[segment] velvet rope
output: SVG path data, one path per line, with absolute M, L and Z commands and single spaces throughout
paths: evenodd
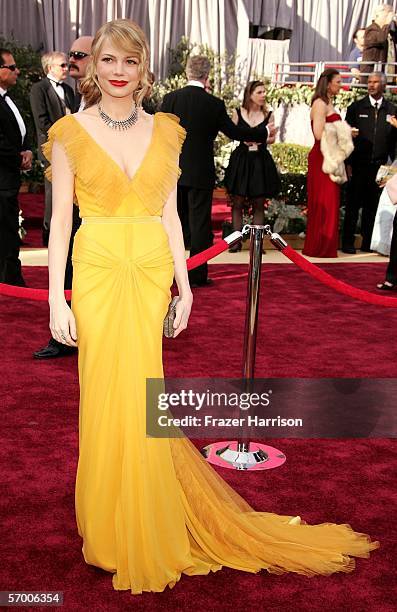
M 304 271 L 311 275 L 312 277 L 340 293 L 369 304 L 395 308 L 397 307 L 397 299 L 395 298 L 378 295 L 361 289 L 356 288 L 346 283 L 335 278 L 306 259 L 292 248 L 290 245 L 280 249 L 283 254 Z
M 217 243 L 204 251 L 197 254 L 191 257 L 187 261 L 187 267 L 188 271 L 189 271 L 205 263 L 209 260 L 215 257 L 229 248 L 230 244 L 225 241 L 226 240 L 222 240 Z
M 0 283 L 0 295 L 19 298 L 28 299 L 36 301 L 48 301 L 48 290 L 42 289 L 35 289 L 11 285 Z M 230 245 L 226 241 L 222 240 L 206 250 L 191 257 L 187 261 L 187 269 L 191 270 L 208 261 L 228 249 Z M 72 292 L 69 290 L 65 291 L 66 300 L 71 300 Z

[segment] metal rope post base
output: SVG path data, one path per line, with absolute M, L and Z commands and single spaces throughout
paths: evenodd
M 245 326 L 244 345 L 243 354 L 244 358 L 243 367 L 244 393 L 251 393 L 254 377 L 258 310 L 261 270 L 263 240 L 266 229 L 264 225 L 250 225 L 243 228 L 242 233 L 250 232 L 250 255 Z M 239 470 L 258 469 L 269 469 L 281 465 L 286 460 L 285 455 L 278 450 L 263 444 L 251 442 L 246 435 L 235 441 L 210 444 L 201 451 L 209 462 L 220 466 Z

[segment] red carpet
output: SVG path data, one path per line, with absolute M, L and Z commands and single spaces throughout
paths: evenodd
M 65 597 L 64 610 L 235 610 L 242 608 L 296 612 L 335 610 L 391 612 L 395 610 L 396 586 L 395 572 L 396 448 L 394 440 L 277 440 L 277 446 L 287 454 L 287 461 L 282 468 L 254 474 L 220 470 L 223 477 L 257 509 L 300 515 L 309 522 L 349 522 L 355 530 L 365 532 L 381 542 L 381 549 L 373 553 L 370 560 L 358 560 L 354 574 L 309 579 L 295 575 L 273 576 L 264 573 L 252 575 L 226 569 L 206 577 L 183 577 L 173 590 L 133 597 L 127 592 L 114 592 L 109 574 L 84 564 L 75 525 L 73 491 L 77 452 L 77 412 L 78 390 L 74 357 L 47 362 L 33 362 L 30 354 L 48 340 L 47 304 L 0 298 L 3 368 L 1 411 L 3 438 L 0 453 L 3 479 L 1 502 L 2 521 L 0 590 L 63 590 Z M 397 363 L 394 341 L 390 342 L 391 331 L 397 327 L 397 311 L 364 305 L 327 290 L 291 265 L 264 265 L 259 323 L 257 376 L 306 377 L 397 377 Z M 246 277 L 246 266 L 212 266 L 210 273 L 218 281 L 212 288 L 197 290 L 189 329 L 178 340 L 165 342 L 165 369 L 169 376 L 240 376 L 241 350 Z M 363 289 L 372 290 L 378 280 L 383 278 L 384 267 L 377 264 L 328 264 L 323 269 Z M 44 268 L 26 268 L 25 275 L 29 285 L 43 288 L 46 274 Z
M 27 193 L 19 193 L 19 202 L 22 213 L 22 217 L 24 218 L 23 225 L 27 233 L 23 240 L 22 247 L 25 248 L 42 248 L 42 223 L 44 211 L 44 193 L 35 194 Z

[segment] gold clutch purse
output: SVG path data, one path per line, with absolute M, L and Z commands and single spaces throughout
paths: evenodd
M 176 306 L 179 301 L 179 296 L 173 297 L 169 306 L 168 311 L 164 320 L 163 325 L 163 332 L 165 337 L 170 338 L 174 337 L 174 329 L 173 325 L 175 320 L 176 314 Z

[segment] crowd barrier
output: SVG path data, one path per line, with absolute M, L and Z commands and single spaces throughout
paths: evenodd
M 286 243 L 280 235 L 272 232 L 270 226 L 266 225 L 264 230 L 275 247 L 292 262 L 315 279 L 342 294 L 369 304 L 397 308 L 397 298 L 380 295 L 357 288 L 335 278 L 308 260 Z M 209 261 L 242 239 L 245 234 L 249 233 L 251 226 L 246 225 L 241 232 L 234 232 L 208 249 L 187 259 L 187 267 L 189 271 Z M 0 283 L 0 295 L 37 301 L 48 301 L 48 290 L 22 287 Z M 65 298 L 71 301 L 72 294 L 71 290 L 65 290 Z

